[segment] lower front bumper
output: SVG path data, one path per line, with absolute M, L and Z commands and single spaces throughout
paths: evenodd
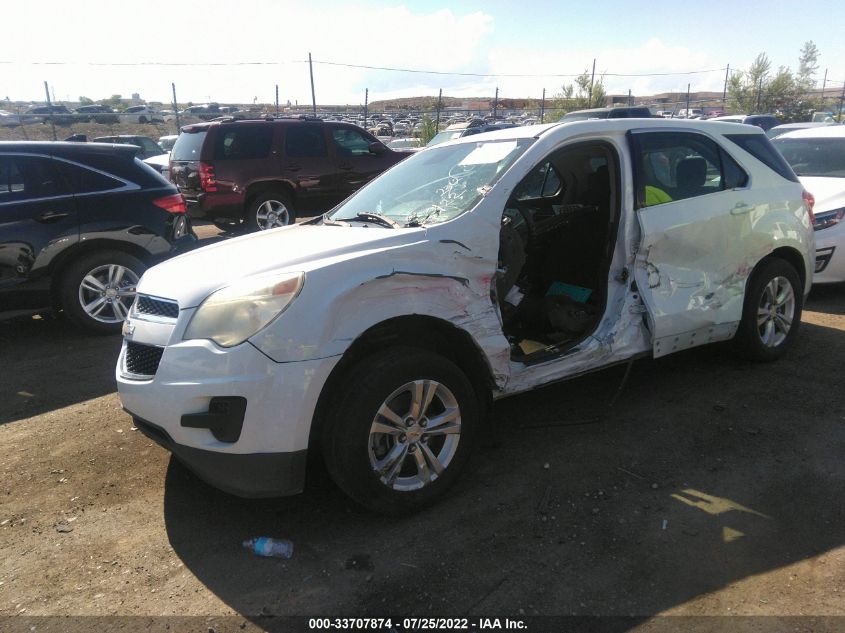
M 210 451 L 177 444 L 165 430 L 127 411 L 132 417 L 137 428 L 145 435 L 169 451 L 201 479 L 216 488 L 237 496 L 250 498 L 273 497 L 297 494 L 304 489 L 307 450 L 278 453 L 262 453 L 240 454 Z

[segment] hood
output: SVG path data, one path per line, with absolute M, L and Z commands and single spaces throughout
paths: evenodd
M 238 279 L 263 273 L 291 271 L 308 271 L 370 251 L 381 251 L 417 243 L 425 239 L 425 228 L 388 230 L 380 227 L 308 225 L 294 225 L 219 242 L 166 261 L 146 271 L 138 285 L 138 292 L 155 296 L 177 300 L 181 308 L 196 307 L 211 293 Z
M 799 177 L 801 184 L 815 197 L 814 213 L 824 212 L 845 206 L 845 178 L 831 177 Z

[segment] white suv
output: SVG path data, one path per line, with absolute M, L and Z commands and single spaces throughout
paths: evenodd
M 319 449 L 335 482 L 356 501 L 383 513 L 405 512 L 431 503 L 454 482 L 487 419 L 493 400 L 644 355 L 657 357 L 710 342 L 730 340 L 748 357 L 775 360 L 794 342 L 812 272 L 814 247 L 809 206 L 801 185 L 761 131 L 755 127 L 694 121 L 621 119 L 520 127 L 465 138 L 421 151 L 381 175 L 329 213 L 310 222 L 214 244 L 149 269 L 140 282 L 116 370 L 120 398 L 140 430 L 170 450 L 210 484 L 245 497 L 296 493 L 303 488 L 307 451 Z

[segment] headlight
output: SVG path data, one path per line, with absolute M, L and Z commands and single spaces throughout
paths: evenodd
M 300 292 L 304 282 L 305 273 L 300 272 L 244 279 L 217 291 L 206 298 L 194 314 L 185 332 L 184 339 L 209 339 L 224 347 L 231 347 L 241 343 L 265 327 L 284 311 Z
M 845 214 L 845 207 L 833 210 L 815 214 L 814 223 L 814 230 L 818 231 L 835 225 L 841 222 Z

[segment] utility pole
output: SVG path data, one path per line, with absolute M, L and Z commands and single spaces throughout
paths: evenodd
M 57 141 L 57 138 L 54 120 L 54 115 L 52 109 L 52 105 L 47 81 L 44 82 L 45 91 L 49 114 L 50 121 L 52 130 L 53 141 Z
M 365 91 L 364 115 L 364 128 L 366 129 L 367 125 L 368 115 L 368 87 Z
M 437 106 L 436 117 L 435 130 L 435 134 L 439 132 L 440 116 L 441 109 L 442 105 L 442 87 L 439 91 Z
M 729 78 L 730 69 L 730 65 L 728 63 L 726 70 L 725 80 L 724 82 L 722 102 L 723 102 L 723 109 L 726 113 L 727 110 L 726 105 L 726 99 L 727 85 Z
M 824 98 L 827 79 L 828 69 L 826 68 L 825 70 L 822 89 L 821 97 L 822 105 L 824 105 Z
M 179 113 L 176 94 L 175 82 L 172 82 L 172 86 L 173 104 L 176 126 L 176 133 L 179 134 L 180 128 L 180 122 Z
M 279 115 L 279 88 L 277 83 L 275 86 L 275 107 L 276 115 Z
M 838 115 L 838 119 L 841 124 L 842 120 L 843 102 L 844 100 L 845 102 L 845 82 L 843 82 L 843 88 L 842 93 L 840 97 L 839 111 Z
M 494 123 L 496 118 L 497 113 L 498 99 L 498 94 L 499 90 L 496 86 L 494 101 L 493 108 L 493 115 Z
M 633 105 L 632 94 L 631 90 L 629 87 L 628 94 L 628 106 L 632 106 Z
M 588 108 L 592 108 L 593 106 L 592 100 L 594 80 L 596 59 L 594 58 L 592 66 L 592 70 L 591 79 L 589 90 L 589 99 Z
M 546 88 L 543 88 L 540 109 L 540 123 L 542 124 L 544 121 L 545 99 Z
M 309 68 L 311 85 L 312 99 L 312 108 L 313 114 L 316 118 L 317 111 L 316 108 L 316 101 L 314 87 L 313 69 L 311 53 L 309 52 L 308 59 L 309 57 Z
M 757 102 L 756 107 L 756 111 L 759 112 L 760 108 L 761 101 L 762 85 L 763 77 L 760 77 L 758 85 Z
M 688 83 L 687 91 L 686 96 L 686 118 L 689 118 L 690 110 L 690 84 Z

